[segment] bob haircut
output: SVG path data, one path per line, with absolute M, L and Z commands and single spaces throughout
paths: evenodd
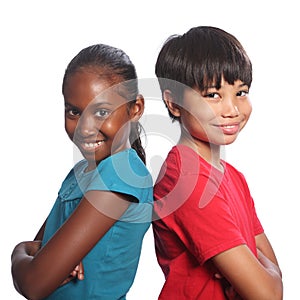
M 192 28 L 183 35 L 173 35 L 168 38 L 160 51 L 155 67 L 155 73 L 158 78 L 161 91 L 170 90 L 172 93 L 175 101 L 180 104 L 184 89 L 188 87 L 194 89 L 201 91 L 205 91 L 208 87 L 215 86 L 218 90 L 221 86 L 222 76 L 226 82 L 233 85 L 236 80 L 240 80 L 250 88 L 252 80 L 252 64 L 246 52 L 240 42 L 234 36 L 219 28 L 207 26 L 200 26 Z

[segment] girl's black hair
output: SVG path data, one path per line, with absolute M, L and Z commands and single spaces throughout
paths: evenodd
M 174 35 L 168 38 L 161 50 L 158 57 L 155 68 L 155 73 L 158 78 L 161 90 L 163 92 L 168 89 L 176 95 L 175 100 L 180 102 L 185 86 L 203 91 L 209 86 L 213 85 L 219 90 L 222 78 L 230 84 L 234 84 L 235 80 L 240 80 L 250 87 L 252 80 L 252 64 L 246 52 L 240 42 L 234 36 L 219 28 L 208 26 L 200 26 L 192 28 L 183 35 Z
M 90 69 L 97 73 L 100 77 L 104 77 L 108 81 L 115 85 L 117 90 L 124 98 L 128 99 L 129 106 L 134 103 L 138 95 L 138 84 L 136 70 L 128 55 L 123 50 L 104 44 L 96 44 L 91 46 L 90 46 L 83 49 L 74 57 L 68 65 L 63 78 L 62 91 L 64 94 L 64 89 L 68 78 L 78 71 L 85 69 Z M 142 146 L 140 136 L 142 129 L 142 125 L 138 122 L 131 123 L 130 141 L 132 148 L 136 150 L 137 153 L 144 163 L 146 162 L 145 152 Z

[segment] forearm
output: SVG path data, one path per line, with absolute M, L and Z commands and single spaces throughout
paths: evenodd
M 232 286 L 243 299 L 253 300 L 262 299 L 282 300 L 282 290 L 283 290 L 281 277 L 278 267 L 266 257 L 263 257 L 261 261 L 259 256 L 264 255 L 258 251 L 259 257 L 254 256 L 250 249 L 245 245 L 241 245 L 219 254 L 212 259 L 214 263 L 222 275 L 229 281 Z

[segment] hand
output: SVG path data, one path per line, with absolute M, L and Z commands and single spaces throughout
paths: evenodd
M 225 290 L 226 299 L 231 300 L 242 300 L 242 299 L 235 290 L 232 286 L 228 286 Z
M 17 253 L 22 253 L 32 257 L 36 255 L 36 253 L 40 250 L 41 246 L 41 241 L 24 241 L 15 246 L 14 251 L 13 249 L 12 257 Z
M 35 256 L 38 251 L 39 251 L 41 247 L 42 241 L 38 240 L 34 241 L 26 242 L 23 243 L 26 243 L 26 252 L 31 256 Z
M 282 274 L 280 269 L 279 266 L 274 263 L 269 259 L 265 256 L 261 250 L 257 248 L 257 257 L 260 263 L 270 272 L 278 274 L 280 277 L 281 278 L 282 278 Z
M 62 283 L 61 285 L 63 285 L 75 279 L 82 280 L 84 279 L 84 270 L 82 262 L 80 262 L 69 275 Z

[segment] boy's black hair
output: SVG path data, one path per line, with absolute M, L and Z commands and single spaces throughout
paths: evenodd
M 180 103 L 180 100 L 183 94 L 185 86 L 203 91 L 212 85 L 219 89 L 221 85 L 222 76 L 228 84 L 234 84 L 235 80 L 240 80 L 250 88 L 252 80 L 252 64 L 246 52 L 240 42 L 234 36 L 219 28 L 208 26 L 200 26 L 192 28 L 183 35 L 174 35 L 169 37 L 163 46 L 158 57 L 155 68 L 155 72 L 159 82 L 162 93 L 166 90 L 170 90 L 175 98 L 174 100 Z

